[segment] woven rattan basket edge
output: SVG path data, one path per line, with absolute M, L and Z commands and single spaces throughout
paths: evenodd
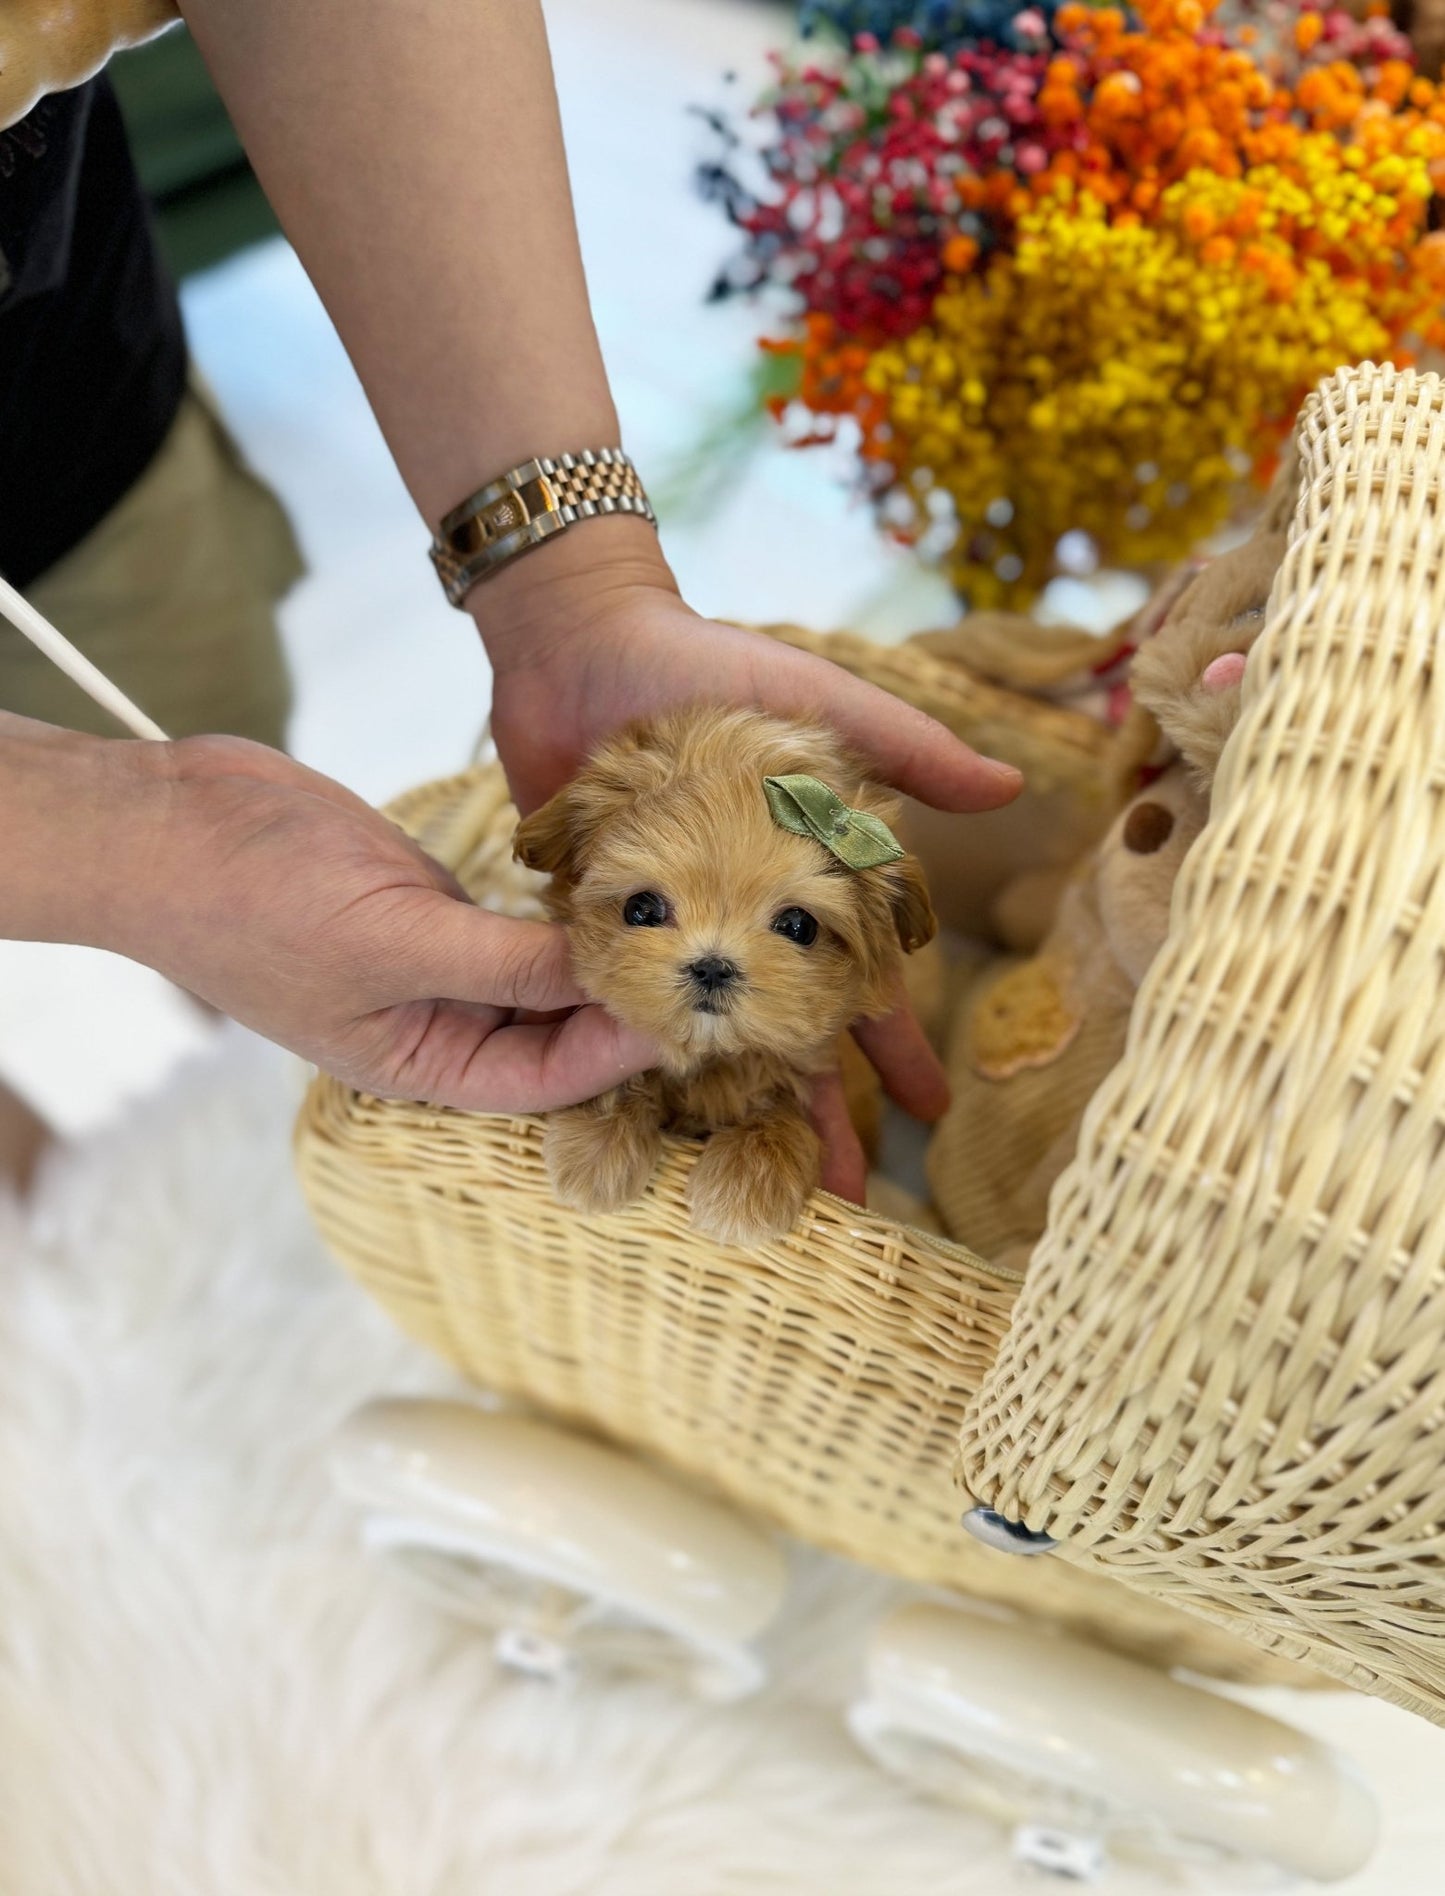
M 962 1266 L 1002 1286 L 1015 1289 L 1024 1283 L 1022 1271 L 991 1263 L 947 1236 L 870 1210 L 818 1188 L 810 1193 L 802 1218 L 815 1220 L 820 1213 L 837 1217 L 862 1230 L 900 1234 L 908 1239 L 910 1250 L 941 1262 Z M 381 1106 L 394 1117 L 399 1130 L 409 1124 L 422 1128 L 447 1122 L 464 1123 L 494 1122 L 508 1126 L 516 1137 L 541 1139 L 547 1121 L 543 1114 L 497 1115 L 467 1112 L 399 1099 L 377 1099 L 324 1075 L 316 1075 L 311 1087 L 334 1090 L 351 1098 Z M 668 1134 L 662 1140 L 663 1164 L 671 1160 L 689 1171 L 703 1148 L 700 1140 Z M 401 808 L 401 799 L 386 807 L 401 827 L 407 827 L 395 813 Z M 305 1119 L 298 1121 L 294 1137 L 299 1140 L 305 1133 Z M 453 785 L 465 783 L 467 773 L 447 781 Z
M 462 1127 L 478 1117 L 376 1101 L 324 1076 L 314 1082 L 296 1126 L 297 1168 L 324 1238 L 341 1265 L 414 1340 L 457 1365 L 464 1375 L 505 1397 L 531 1404 L 564 1426 L 576 1427 L 653 1460 L 772 1526 L 835 1555 L 884 1570 L 913 1584 L 956 1591 L 1065 1626 L 1076 1635 L 1162 1667 L 1178 1666 L 1234 1684 L 1319 1687 L 1319 1677 L 1146 1600 L 1128 1599 L 1110 1578 L 1061 1562 L 1018 1564 L 978 1546 L 960 1531 L 946 1452 L 940 1457 L 930 1531 L 823 1505 L 803 1486 L 777 1490 L 759 1482 L 750 1463 L 712 1452 L 706 1433 L 608 1417 L 606 1404 L 537 1368 L 522 1349 L 498 1351 L 486 1364 L 478 1364 L 456 1323 L 445 1296 L 418 1295 L 415 1272 L 372 1257 L 336 1219 L 337 1179 L 326 1176 L 339 1156 L 364 1204 L 367 1231 L 383 1218 L 388 1194 L 425 1220 L 425 1201 L 446 1190 L 436 1179 L 417 1185 L 426 1154 L 408 1150 L 407 1126 L 420 1144 L 438 1123 Z M 371 1155 L 349 1136 L 328 1151 L 331 1107 L 348 1123 L 384 1114 L 389 1148 L 384 1168 L 367 1170 Z M 970 1253 L 929 1233 L 909 1233 L 909 1249 L 971 1274 L 977 1269 Z M 540 1143 L 541 1120 L 520 1117 L 492 1123 L 534 1145 Z M 673 1140 L 664 1170 L 674 1191 L 689 1159 L 688 1143 Z M 997 1280 L 996 1328 L 1004 1323 L 1015 1287 Z M 857 1223 L 858 1209 L 835 1200 L 823 1200 Z
M 1189 1619 L 1255 1651 L 1266 1670 L 1257 1677 L 1241 1667 L 1240 1683 L 1271 1683 L 1277 1676 L 1274 1666 L 1290 1668 L 1287 1683 L 1308 1689 L 1358 1692 L 1382 1700 L 1437 1725 L 1443 1723 L 1439 1702 L 1411 1691 L 1363 1661 L 1351 1659 L 1337 1647 L 1299 1632 L 1261 1623 L 1245 1614 L 1224 1612 L 1215 1604 L 1173 1587 L 1166 1591 L 1138 1586 L 1130 1580 L 1128 1569 L 1086 1550 L 1060 1546 L 1050 1557 L 1073 1572 L 1123 1585 L 1137 1599 L 1174 1608 Z

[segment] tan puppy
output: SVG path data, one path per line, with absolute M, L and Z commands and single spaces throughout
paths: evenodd
M 836 1060 L 838 1035 L 857 1017 L 883 1015 L 896 1004 L 902 956 L 932 938 L 935 922 L 921 870 L 910 856 L 853 869 L 813 834 L 796 834 L 775 818 L 764 779 L 815 778 L 856 815 L 890 821 L 897 807 L 828 731 L 746 710 L 700 707 L 629 727 L 604 745 L 566 789 L 519 826 L 514 853 L 527 866 L 552 873 L 549 911 L 569 928 L 575 974 L 589 997 L 660 1045 L 660 1066 L 589 1103 L 551 1116 L 543 1149 L 553 1187 L 561 1203 L 583 1211 L 613 1210 L 640 1197 L 658 1161 L 662 1130 L 708 1138 L 688 1186 L 693 1226 L 726 1243 L 757 1244 L 790 1229 L 819 1176 L 820 1144 L 806 1113 L 811 1080 Z

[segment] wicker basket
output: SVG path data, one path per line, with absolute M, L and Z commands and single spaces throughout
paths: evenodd
M 1319 1682 L 1175 1611 L 1053 1561 L 1017 1562 L 978 1546 L 962 1530 L 953 1470 L 964 1409 L 1004 1338 L 1018 1285 L 954 1245 L 817 1194 L 789 1237 L 751 1254 L 718 1247 L 690 1231 L 682 1192 L 694 1148 L 674 1140 L 645 1203 L 620 1215 L 579 1218 L 554 1204 L 542 1169 L 540 1120 L 469 1115 L 362 1096 L 324 1077 L 312 1086 L 296 1133 L 300 1179 L 331 1249 L 406 1330 L 488 1388 L 517 1395 L 679 1468 L 807 1540 L 917 1581 L 946 1585 L 1059 1620 L 1108 1645 L 1164 1663 L 1243 1681 Z M 391 813 L 486 904 L 523 914 L 535 905 L 535 879 L 509 861 L 514 815 L 494 767 L 414 792 Z
M 1095 1098 L 1001 1352 L 967 1420 L 962 1464 L 968 1488 L 983 1502 L 1061 1539 L 1065 1554 L 1445 1724 L 1445 665 L 1445 387 L 1437 377 L 1369 368 L 1338 376 L 1310 401 L 1302 423 L 1302 500 L 1245 686 L 1245 710 L 1217 777 L 1211 822 L 1180 875 L 1170 938 L 1136 1003 L 1125 1058 Z

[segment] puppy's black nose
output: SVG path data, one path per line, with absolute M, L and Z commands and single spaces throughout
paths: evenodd
M 707 955 L 686 966 L 685 971 L 697 988 L 709 996 L 724 989 L 736 979 L 739 971 L 734 963 L 718 955 Z

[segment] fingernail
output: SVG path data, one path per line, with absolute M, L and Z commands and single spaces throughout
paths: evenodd
M 1226 653 L 1215 659 L 1202 673 L 1200 682 L 1204 689 L 1211 692 L 1222 692 L 1240 684 L 1246 668 L 1246 656 L 1241 653 Z
M 991 772 L 1000 783 L 1012 787 L 1021 787 L 1024 781 L 1023 773 L 1015 766 L 993 758 L 985 759 Z

